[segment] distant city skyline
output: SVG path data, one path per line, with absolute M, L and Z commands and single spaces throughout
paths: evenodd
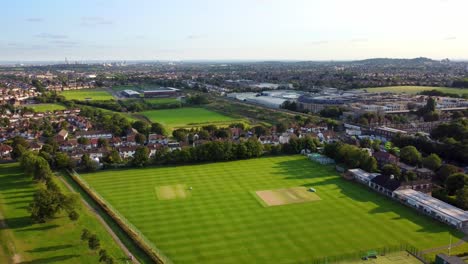
M 0 38 L 0 61 L 64 61 L 65 57 L 70 61 L 109 60 L 219 60 L 314 60 L 318 61 L 339 60 L 354 60 L 370 58 L 405 58 L 426 57 L 436 59 L 468 59 L 468 41 L 465 13 L 468 8 L 468 0 L 401 0 L 387 1 L 357 0 L 353 1 L 339 0 L 248 0 L 226 1 L 204 0 L 195 1 L 107 0 L 96 0 L 68 1 L 48 0 L 40 1 L 26 0 L 2 2 L 3 13 L 0 19 L 3 26 Z

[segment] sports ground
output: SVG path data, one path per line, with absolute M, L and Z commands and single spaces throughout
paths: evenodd
M 409 243 L 421 250 L 448 244 L 450 234 L 461 238 L 460 233 L 415 211 L 372 191 L 361 185 L 347 181 L 338 176 L 332 167 L 319 165 L 301 156 L 281 156 L 248 160 L 198 165 L 160 167 L 107 171 L 81 175 L 87 182 L 132 223 L 167 256 L 176 263 L 310 263 L 312 259 L 350 254 L 360 251 Z M 283 196 L 298 191 L 300 187 L 315 188 L 318 199 L 311 199 L 295 203 L 291 201 L 301 198 L 303 194 L 293 194 L 289 203 Z M 267 206 L 257 192 L 270 190 L 286 202 L 281 205 Z
M 203 108 L 195 108 L 190 107 L 186 108 L 168 109 L 158 110 L 154 110 L 146 111 L 139 113 L 146 117 L 152 122 L 160 123 L 171 129 L 178 128 L 183 128 L 190 127 L 207 125 L 212 124 L 220 125 L 224 125 L 240 120 Z
M 33 182 L 31 178 L 24 175 L 18 163 L 0 164 L 0 263 L 70 263 L 97 263 L 98 258 L 96 252 L 92 252 L 88 249 L 88 245 L 80 240 L 81 230 L 86 227 L 100 238 L 102 248 L 106 249 L 109 254 L 114 257 L 117 263 L 125 263 L 125 254 L 114 241 L 102 225 L 95 217 L 91 211 L 84 207 L 77 208 L 80 218 L 75 222 L 70 221 L 64 212 L 59 214 L 52 220 L 46 223 L 31 223 L 30 214 L 27 210 L 29 204 L 33 199 L 33 195 L 39 184 Z M 65 194 L 70 194 L 60 180 L 55 181 Z
M 83 89 L 79 90 L 70 90 L 61 92 L 61 96 L 62 95 L 68 100 L 78 100 L 82 101 L 87 100 L 109 100 L 113 99 L 113 96 L 108 92 L 102 89 Z
M 365 88 L 360 90 L 367 90 L 368 92 L 375 93 L 387 92 L 400 93 L 415 94 L 424 91 L 436 90 L 441 92 L 448 93 L 458 94 L 459 95 L 468 94 L 468 89 L 457 88 L 441 87 L 418 86 L 390 86 L 388 87 Z
M 33 109 L 37 112 L 45 112 L 50 111 L 63 110 L 67 108 L 63 105 L 50 103 L 46 103 L 44 104 L 35 104 L 25 105 L 23 106 L 28 107 Z

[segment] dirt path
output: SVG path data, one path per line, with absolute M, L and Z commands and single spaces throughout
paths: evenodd
M 439 251 L 446 250 L 448 249 L 449 245 L 446 245 L 442 246 L 428 249 L 421 251 L 422 254 L 426 254 L 428 253 L 435 252 Z M 468 241 L 468 236 L 466 236 L 462 238 L 461 239 L 454 243 L 452 243 L 451 248 L 457 247 L 460 246 Z
M 113 239 L 125 253 L 127 257 L 131 254 L 130 250 L 124 245 L 120 239 L 110 227 L 97 211 L 85 200 L 80 196 L 81 198 L 82 203 L 92 212 L 105 228 L 112 237 Z M 74 189 L 69 184 L 61 175 L 59 178 L 67 187 L 71 192 L 76 193 Z M 135 263 L 140 264 L 140 262 L 135 258 L 133 258 L 133 262 L 131 263 Z

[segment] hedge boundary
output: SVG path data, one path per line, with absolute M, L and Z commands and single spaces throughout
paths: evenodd
M 67 170 L 67 172 L 76 183 L 98 204 L 119 226 L 136 244 L 139 247 L 157 264 L 173 264 L 173 262 L 166 256 L 152 243 L 135 227 L 123 216 L 118 213 L 110 204 L 93 189 L 89 185 L 77 172 L 73 170 L 71 171 Z

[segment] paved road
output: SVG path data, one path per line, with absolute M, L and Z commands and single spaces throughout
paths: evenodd
M 94 213 L 96 217 L 102 224 L 108 232 L 112 237 L 113 239 L 125 253 L 127 257 L 131 254 L 130 250 L 124 245 L 120 239 L 110 227 L 97 211 L 85 200 L 80 196 L 82 202 L 90 211 Z M 67 187 L 70 191 L 76 193 L 75 191 L 69 184 L 61 175 L 59 178 Z M 140 264 L 140 262 L 135 258 L 134 257 L 132 263 L 135 263 Z

